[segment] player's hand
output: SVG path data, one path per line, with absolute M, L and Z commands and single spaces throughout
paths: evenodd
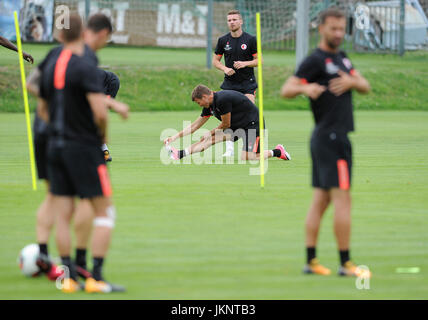
M 235 70 L 226 67 L 224 70 L 224 73 L 229 76 L 231 76 L 236 73 Z
M 234 66 L 235 69 L 239 69 L 247 67 L 247 66 L 246 62 L 240 61 L 235 61 L 233 66 Z
M 348 91 L 353 87 L 354 81 L 352 77 L 352 76 L 341 70 L 338 71 L 339 77 L 333 79 L 329 81 L 329 85 L 328 87 L 329 91 L 333 93 L 334 95 L 339 96 Z
M 23 53 L 23 57 L 24 59 L 32 64 L 33 64 L 34 60 L 32 56 L 31 55 L 24 52 Z
M 316 100 L 327 88 L 316 83 L 309 83 L 304 86 L 305 94 L 307 96 L 313 100 Z
M 129 114 L 129 109 L 130 109 L 128 105 L 124 103 L 114 100 L 114 105 L 111 106 L 113 110 L 117 113 L 125 120 L 128 118 Z

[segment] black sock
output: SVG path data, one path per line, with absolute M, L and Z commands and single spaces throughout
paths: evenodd
M 104 259 L 103 257 L 94 257 L 93 260 L 93 272 L 92 274 L 94 279 L 98 281 L 101 280 L 103 280 L 102 275 L 102 270 Z
M 281 151 L 278 149 L 273 149 L 272 152 L 273 152 L 273 156 L 276 157 L 280 157 L 281 155 Z
M 308 247 L 306 248 L 307 252 L 307 264 L 309 264 L 311 260 L 315 258 L 316 256 L 316 248 L 314 247 Z
M 178 156 L 180 160 L 181 159 L 185 156 L 185 151 L 183 150 L 179 150 Z
M 48 248 L 46 243 L 39 243 L 39 250 L 40 254 L 44 254 L 44 255 L 48 256 Z
M 349 250 L 339 250 L 340 259 L 342 267 L 347 261 L 351 260 L 350 259 Z
M 81 249 L 77 248 L 76 249 L 76 264 L 80 267 L 84 268 L 85 269 L 87 268 L 86 259 L 86 248 Z
M 69 271 L 69 277 L 74 280 L 77 281 L 77 273 L 74 264 L 71 259 L 70 256 L 61 256 L 61 260 L 63 265 L 67 267 Z

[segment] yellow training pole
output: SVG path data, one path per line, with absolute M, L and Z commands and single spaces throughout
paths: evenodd
M 37 190 L 34 154 L 32 133 L 30 121 L 28 98 L 26 86 L 26 80 L 24 67 L 23 56 L 19 26 L 17 13 L 18 12 L 14 11 L 14 15 L 16 32 L 17 44 L 19 61 L 21 74 L 21 79 L 23 91 L 24 104 L 26 120 L 27 128 L 28 142 L 29 144 L 30 162 L 32 178 L 32 182 L 33 190 Z
M 260 184 L 263 189 L 264 187 L 264 139 L 263 103 L 263 90 L 262 67 L 262 48 L 261 33 L 260 14 L 258 11 L 256 14 L 257 38 L 257 43 L 258 65 L 258 80 L 259 94 L 258 92 L 259 98 L 259 107 L 260 139 Z

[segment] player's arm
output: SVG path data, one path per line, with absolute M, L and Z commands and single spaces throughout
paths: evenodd
M 39 97 L 37 101 L 37 106 L 36 110 L 37 114 L 41 119 L 47 123 L 49 122 L 49 118 L 48 105 L 46 101 L 42 98 Z
M 108 118 L 108 109 L 106 106 L 106 96 L 102 93 L 88 92 L 86 96 L 90 106 L 94 117 L 94 121 L 98 128 L 102 139 L 105 143 L 106 139 L 106 135 Z
M 253 60 L 247 61 L 235 61 L 234 63 L 234 67 L 235 69 L 239 69 L 247 67 L 257 67 L 258 65 L 258 57 L 256 52 L 254 55 L 253 53 Z
M 207 117 L 199 116 L 196 120 L 184 129 L 176 134 L 175 136 L 169 137 L 164 140 L 164 144 L 172 143 L 174 141 L 182 137 L 186 136 L 195 132 L 196 131 L 206 123 L 209 119 L 209 117 Z
M 41 73 L 38 67 L 32 70 L 32 71 L 29 75 L 26 80 L 26 86 L 29 93 L 35 96 L 39 96 L 40 88 L 40 83 Z
M 360 93 L 368 93 L 370 90 L 370 84 L 359 72 L 354 69 L 353 68 L 349 74 L 345 72 L 340 70 L 338 71 L 339 77 L 333 79 L 329 81 L 329 85 L 328 90 L 337 96 L 339 96 L 348 91 L 354 89 Z
M 118 101 L 108 96 L 105 96 L 105 103 L 107 106 L 107 107 L 111 109 L 120 115 L 123 119 L 127 119 L 129 115 L 129 106 L 126 104 Z
M 18 50 L 16 46 L 6 38 L 0 36 L 0 45 L 11 50 L 18 52 Z M 27 61 L 31 63 L 35 62 L 34 61 L 33 57 L 30 55 L 24 52 L 23 53 L 23 58 Z
M 217 132 L 222 132 L 227 129 L 230 128 L 231 122 L 231 112 L 228 112 L 228 113 L 221 115 L 221 123 L 215 128 L 205 135 L 205 138 L 208 138 L 212 136 L 216 135 Z
M 227 67 L 221 63 L 222 55 L 215 54 L 214 53 L 212 62 L 215 67 L 223 72 L 227 75 L 231 76 L 231 75 L 235 74 L 235 70 Z
M 289 77 L 281 88 L 281 96 L 285 98 L 293 98 L 299 95 L 304 95 L 314 100 L 316 100 L 327 88 L 316 83 L 307 83 L 307 81 L 303 79 L 293 76 Z

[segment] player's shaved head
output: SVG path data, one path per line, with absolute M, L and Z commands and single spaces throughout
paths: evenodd
M 69 28 L 65 28 L 61 30 L 62 39 L 65 43 L 72 42 L 77 40 L 81 37 L 82 33 L 83 26 L 81 17 L 77 14 L 71 14 L 69 17 Z
M 212 91 L 207 86 L 200 84 L 194 88 L 192 92 L 192 101 L 195 101 L 195 99 L 200 99 L 204 96 L 202 95 L 210 95 Z

